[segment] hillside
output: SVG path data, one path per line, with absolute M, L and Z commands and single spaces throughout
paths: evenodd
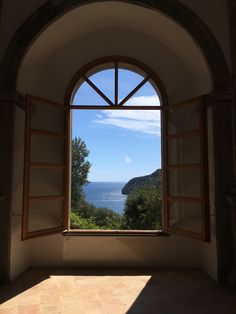
M 134 190 L 138 188 L 142 188 L 143 187 L 148 188 L 146 187 L 156 185 L 157 187 L 161 187 L 162 183 L 162 170 L 160 169 L 155 170 L 152 174 L 140 177 L 136 177 L 132 179 L 124 186 L 122 190 L 122 194 L 128 195 L 130 193 Z

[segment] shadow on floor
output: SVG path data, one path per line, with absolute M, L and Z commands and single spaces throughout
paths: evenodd
M 148 314 L 225 314 L 236 314 L 236 292 L 228 294 L 212 280 L 202 272 L 194 270 L 162 270 L 154 273 L 126 314 L 139 314 L 143 313 Z
M 15 297 L 39 284 L 53 276 L 84 276 L 89 278 L 92 276 L 99 277 L 111 276 L 110 281 L 106 282 L 109 286 L 102 286 L 98 287 L 102 292 L 101 297 L 106 301 L 111 301 L 106 304 L 112 308 L 113 304 L 112 297 L 116 302 L 115 293 L 120 297 L 119 304 L 126 301 L 129 291 L 132 291 L 133 299 L 127 301 L 129 304 L 125 311 L 121 310 L 116 312 L 122 314 L 206 314 L 236 314 L 236 294 L 227 294 L 208 277 L 200 271 L 196 270 L 162 269 L 154 270 L 134 269 L 86 269 L 70 268 L 66 269 L 54 268 L 32 268 L 9 285 L 0 287 L 0 304 Z M 121 283 L 117 284 L 115 277 L 120 277 L 127 276 L 125 280 L 127 285 L 123 287 Z M 111 289 L 112 283 L 118 290 L 110 291 L 110 295 L 106 297 L 104 293 L 107 287 Z M 136 282 L 140 284 L 140 280 L 144 282 L 142 289 L 138 291 L 136 286 Z M 95 301 L 88 298 L 88 304 Z M 90 286 L 89 280 L 86 286 Z M 94 313 L 85 311 L 82 313 Z M 106 314 L 111 312 L 101 312 Z

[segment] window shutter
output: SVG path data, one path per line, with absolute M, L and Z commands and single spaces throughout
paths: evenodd
M 209 213 L 208 190 L 207 136 L 206 118 L 207 100 L 207 96 L 202 96 L 179 104 L 168 106 L 165 112 L 164 149 L 165 149 L 164 176 L 165 228 L 167 232 L 180 234 L 201 239 L 205 241 L 209 241 Z
M 27 95 L 26 124 L 25 159 L 24 184 L 23 215 L 22 239 L 58 232 L 66 228 L 68 218 L 67 215 L 68 189 L 66 185 L 66 168 L 67 161 L 66 154 L 66 113 L 64 105 L 59 104 L 30 95 Z

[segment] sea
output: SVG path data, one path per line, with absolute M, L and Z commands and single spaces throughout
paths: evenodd
M 105 207 L 111 209 L 120 214 L 122 214 L 127 196 L 122 194 L 121 191 L 124 186 L 127 183 L 123 182 L 89 182 L 88 184 L 83 187 L 84 192 L 86 201 L 91 204 L 92 204 L 97 207 Z

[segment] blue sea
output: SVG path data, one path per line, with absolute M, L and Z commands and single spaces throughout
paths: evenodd
M 118 213 L 122 214 L 124 207 L 126 199 L 126 195 L 122 195 L 121 191 L 125 184 L 124 182 L 90 182 L 83 188 L 85 195 L 86 201 L 91 204 L 92 204 L 97 207 L 104 207 L 109 208 L 113 210 Z

